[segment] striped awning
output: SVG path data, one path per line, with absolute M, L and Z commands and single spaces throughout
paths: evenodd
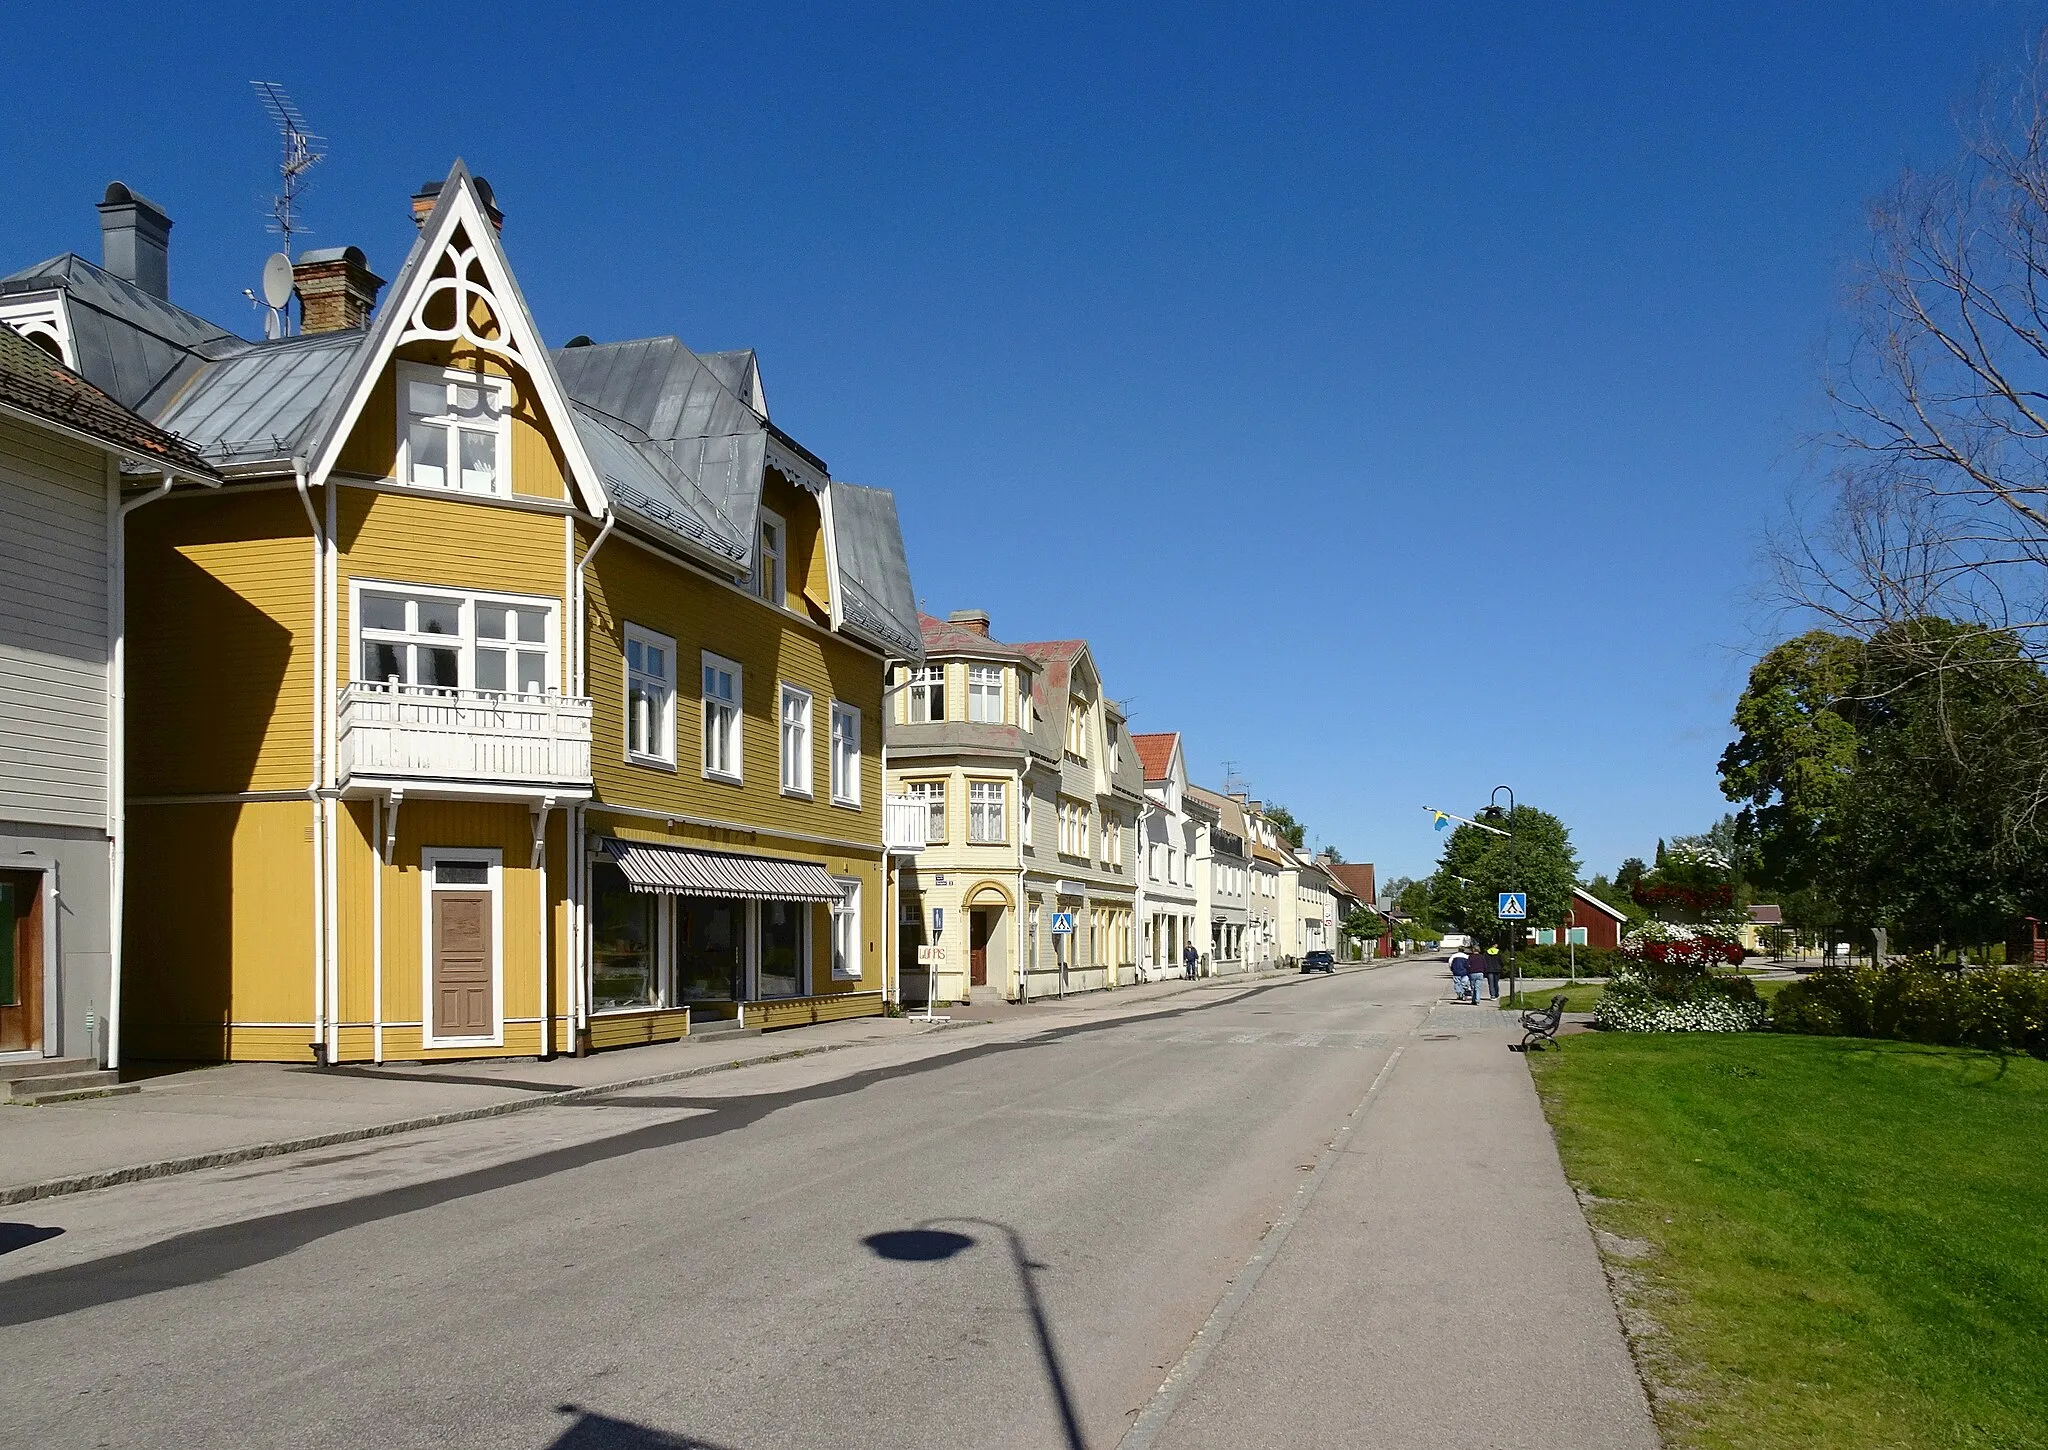
M 841 889 L 821 866 L 808 862 L 716 852 L 608 838 L 601 838 L 600 851 L 618 866 L 634 889 L 647 892 L 801 902 L 837 902 L 842 896 Z

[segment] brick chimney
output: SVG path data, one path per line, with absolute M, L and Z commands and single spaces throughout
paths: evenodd
M 307 334 L 366 328 L 373 313 L 378 293 L 385 281 L 368 269 L 364 252 L 353 246 L 312 250 L 304 253 L 293 267 L 294 286 L 301 303 L 301 331 Z
M 985 638 L 989 637 L 990 629 L 990 616 L 985 610 L 970 609 L 952 611 L 948 616 L 948 623 L 958 625 L 974 632 Z
M 439 180 L 428 180 L 411 197 L 412 212 L 416 227 L 423 229 L 426 221 L 438 201 L 443 182 Z M 502 233 L 503 213 L 496 203 L 492 189 L 487 180 L 479 176 L 472 179 L 484 206 L 485 212 L 495 231 Z
M 168 302 L 168 238 L 173 222 L 159 206 L 137 194 L 117 180 L 107 187 L 103 201 L 97 205 L 102 231 L 104 269 L 156 297 Z

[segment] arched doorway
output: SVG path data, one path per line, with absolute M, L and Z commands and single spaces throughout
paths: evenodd
M 969 929 L 968 992 L 987 989 L 991 982 L 1007 983 L 1009 975 L 1008 913 L 1013 904 L 1007 892 L 996 882 L 983 882 L 971 888 L 966 895 Z

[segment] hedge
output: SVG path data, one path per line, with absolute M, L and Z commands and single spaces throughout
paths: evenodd
M 1962 971 L 1915 963 L 1830 967 L 1804 981 L 1788 984 L 1771 1003 L 1775 1030 L 1816 1035 L 1883 1038 L 1935 1045 L 1972 1047 L 1995 1052 L 2021 1052 L 2048 1059 L 2048 972 L 2000 967 Z

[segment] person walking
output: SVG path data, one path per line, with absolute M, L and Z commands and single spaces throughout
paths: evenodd
M 1454 999 L 1460 1002 L 1470 1000 L 1470 980 L 1468 973 L 1470 959 L 1465 948 L 1460 947 L 1454 950 L 1449 962 L 1454 988 Z
M 1500 981 L 1502 966 L 1500 949 L 1498 945 L 1490 945 L 1483 958 L 1483 973 L 1492 999 L 1498 1002 L 1500 995 Z M 1473 980 L 1475 1002 L 1477 1001 L 1479 977 L 1475 976 Z
M 1196 980 L 1198 973 L 1199 955 L 1191 942 L 1184 947 L 1183 960 L 1185 975 L 1188 980 Z

